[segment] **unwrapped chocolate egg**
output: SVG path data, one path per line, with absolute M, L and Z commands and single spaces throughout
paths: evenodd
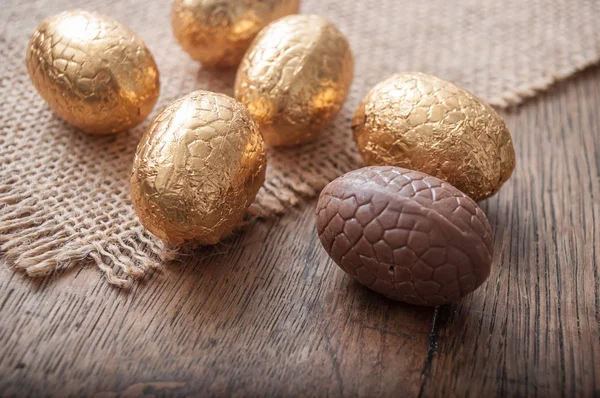
M 229 96 L 203 91 L 196 91 L 174 102 L 158 115 L 145 132 L 137 148 L 131 179 L 131 189 L 133 205 L 142 224 L 152 233 L 171 245 L 214 244 L 231 234 L 241 221 L 264 181 L 266 168 L 266 155 L 263 141 L 256 123 L 242 105 Z
M 512 173 L 515 163 L 515 154 L 509 130 L 500 116 L 488 105 L 467 91 L 450 82 L 422 73 L 401 73 L 393 76 L 375 86 L 360 105 L 353 119 L 354 137 L 361 155 L 366 165 L 392 165 L 420 171 L 447 181 L 476 201 L 484 199 L 496 193 Z
M 493 247 L 491 228 L 484 213 L 473 200 L 448 183 L 423 173 L 390 166 L 373 166 L 353 171 L 331 182 L 321 193 L 317 207 L 317 228 L 320 239 L 326 251 L 343 270 L 365 286 L 392 299 L 419 305 L 441 305 L 455 301 L 472 292 L 486 280 L 491 270 Z
M 236 98 L 244 104 L 259 124 L 266 143 L 273 146 L 290 146 L 314 140 L 333 120 L 344 104 L 352 82 L 354 65 L 351 50 L 345 37 L 334 25 L 322 17 L 314 15 L 296 15 L 283 18 L 271 24 L 261 31 L 244 57 L 236 76 L 235 89 Z
M 83 10 L 71 10 L 48 18 L 41 22 L 32 36 L 27 48 L 26 59 L 27 70 L 36 89 L 55 112 L 65 120 L 87 133 L 96 134 L 110 134 L 126 130 L 138 124 L 146 118 L 155 104 L 159 94 L 159 73 L 152 55 L 144 43 L 136 34 L 120 23 L 104 15 Z
M 210 67 L 229 67 L 238 65 L 249 45 L 262 28 L 278 18 L 298 12 L 300 0 L 174 0 L 172 6 L 172 27 L 177 40 L 186 52 L 194 59 Z

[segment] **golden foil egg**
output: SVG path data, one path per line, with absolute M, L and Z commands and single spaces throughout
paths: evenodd
M 152 233 L 168 243 L 175 245 L 194 244 L 214 244 L 229 235 L 241 221 L 264 181 L 266 168 L 266 155 L 263 141 L 256 123 L 242 105 L 229 96 L 203 91 L 196 91 L 172 103 L 154 119 L 141 139 L 136 152 L 131 179 L 131 189 L 133 205 L 142 224 Z
M 186 52 L 194 59 L 210 67 L 229 67 L 238 65 L 244 54 L 260 30 L 271 22 L 284 16 L 297 13 L 299 9 L 300 0 L 174 0 L 172 6 L 172 27 L 177 40 Z
M 422 73 L 401 73 L 393 76 L 375 86 L 367 95 L 356 112 L 352 124 L 356 143 L 366 165 L 391 165 L 419 171 L 447 181 L 476 201 L 484 199 L 496 193 L 512 173 L 515 165 L 515 154 L 509 130 L 500 116 L 488 105 L 467 91 L 450 82 Z
M 273 146 L 290 146 L 314 140 L 333 120 L 344 104 L 352 82 L 354 65 L 352 53 L 347 39 L 334 25 L 322 17 L 314 15 L 296 15 L 283 18 L 271 24 L 261 31 L 244 57 L 236 75 L 235 90 L 236 98 L 244 104 L 259 124 L 266 143 Z
M 36 89 L 54 111 L 65 120 L 87 133 L 96 134 L 109 134 L 126 130 L 138 124 L 146 118 L 154 106 L 159 94 L 159 73 L 152 55 L 144 43 L 136 34 L 120 23 L 104 15 L 83 10 L 71 10 L 48 18 L 41 22 L 32 36 L 27 48 L 26 59 L 27 70 Z

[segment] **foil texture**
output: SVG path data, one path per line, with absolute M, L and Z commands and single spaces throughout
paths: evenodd
M 174 0 L 172 4 L 171 22 L 174 34 L 183 49 L 194 59 L 209 67 L 228 67 L 237 66 L 253 40 L 260 31 L 271 22 L 284 16 L 298 13 L 301 0 Z
M 159 93 L 159 72 L 153 57 L 144 43 L 136 34 L 120 23 L 104 15 L 83 10 L 70 10 L 48 18 L 41 22 L 33 34 L 26 50 L 26 66 L 31 79 L 37 91 L 60 117 L 87 133 L 94 134 L 110 134 L 126 130 L 140 123 L 149 115 L 157 100 Z
M 261 31 L 242 60 L 236 76 L 235 89 L 235 97 L 244 104 L 259 124 L 266 143 L 272 146 L 290 146 L 312 141 L 330 124 L 341 109 L 347 97 L 353 78 L 354 65 L 353 56 L 347 39 L 333 24 L 320 16 L 312 15 L 293 15 L 281 19 L 271 24 Z
M 495 194 L 511 175 L 515 165 L 515 154 L 509 130 L 503 120 L 490 106 L 467 91 L 450 82 L 422 73 L 401 73 L 393 76 L 375 86 L 365 98 L 354 115 L 352 126 L 356 143 L 366 165 L 391 165 L 419 171 L 447 181 L 477 202 Z
M 145 132 L 138 146 L 131 175 L 131 190 L 133 205 L 142 224 L 152 233 L 171 245 L 184 246 L 215 244 L 232 233 L 241 221 L 264 181 L 266 169 L 266 154 L 263 140 L 256 123 L 242 105 L 229 96 L 203 91 L 196 91 L 174 102 L 158 115 Z

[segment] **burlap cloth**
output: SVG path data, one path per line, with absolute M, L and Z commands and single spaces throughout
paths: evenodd
M 79 0 L 9 0 L 1 5 L 0 53 L 0 248 L 6 264 L 34 276 L 46 275 L 60 269 L 88 262 L 96 263 L 114 285 L 125 286 L 158 265 L 170 253 L 139 224 L 131 205 L 129 191 L 129 174 L 136 145 L 145 126 L 114 137 L 93 137 L 84 135 L 60 120 L 35 92 L 24 67 L 25 49 L 29 36 L 43 18 L 70 8 L 87 8 L 115 17 L 141 35 L 155 56 L 161 73 L 161 96 L 155 112 L 175 99 L 198 88 L 231 94 L 234 71 L 215 73 L 204 70 L 186 55 L 175 42 L 170 29 L 170 2 L 166 0 Z M 515 104 L 600 59 L 600 0 L 430 0 L 303 0 L 302 12 L 322 15 L 335 22 L 349 38 L 355 55 L 356 65 L 355 79 L 347 104 L 335 123 L 318 142 L 289 150 L 273 150 L 269 152 L 267 180 L 250 212 L 264 216 L 283 213 L 304 198 L 315 197 L 327 182 L 361 164 L 350 133 L 350 119 L 361 98 L 379 81 L 398 71 L 423 71 L 454 81 L 500 108 Z

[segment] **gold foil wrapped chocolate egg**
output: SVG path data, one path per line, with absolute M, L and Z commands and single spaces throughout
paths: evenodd
M 174 102 L 158 115 L 145 132 L 137 148 L 131 179 L 131 189 L 133 205 L 142 224 L 155 235 L 172 245 L 197 244 L 214 244 L 229 235 L 240 222 L 264 181 L 266 168 L 266 157 L 264 144 L 256 123 L 242 105 L 230 97 L 205 91 L 196 91 Z
M 488 105 L 467 91 L 450 82 L 422 73 L 401 73 L 393 76 L 375 86 L 362 102 L 355 114 L 353 121 L 354 137 L 366 165 L 386 165 L 397 166 L 426 173 L 447 181 L 478 202 L 496 193 L 512 173 L 515 163 L 515 154 L 510 134 L 502 118 Z
M 87 133 L 96 134 L 109 134 L 126 130 L 138 124 L 146 118 L 155 104 L 159 94 L 159 73 L 152 55 L 144 43 L 136 34 L 120 23 L 104 15 L 83 10 L 71 10 L 48 18 L 41 22 L 32 36 L 27 48 L 26 59 L 27 70 L 36 89 L 49 105 L 65 120 Z
M 341 32 L 331 23 L 322 17 L 314 15 L 295 15 L 283 18 L 271 24 L 261 31 L 244 57 L 236 75 L 235 92 L 236 98 L 244 104 L 259 124 L 266 143 L 273 146 L 290 146 L 313 140 L 331 123 L 344 104 L 352 82 L 354 65 L 351 50 L 348 42 Z
M 238 65 L 248 47 L 262 28 L 278 18 L 298 12 L 300 0 L 174 0 L 172 7 L 172 27 L 177 40 L 186 52 L 194 59 L 210 67 L 229 67 Z

